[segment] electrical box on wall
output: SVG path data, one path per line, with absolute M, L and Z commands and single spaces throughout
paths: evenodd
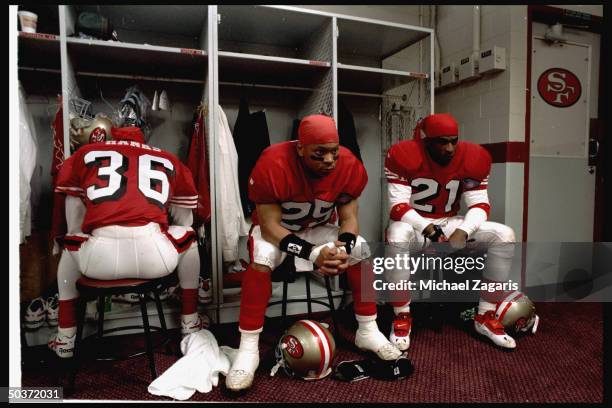
M 477 79 L 480 75 L 477 74 L 476 69 L 476 63 L 473 57 L 466 57 L 461 59 L 458 70 L 458 76 L 460 82 L 467 81 Z
M 493 73 L 503 71 L 506 69 L 506 55 L 505 48 L 496 46 L 488 50 L 483 51 L 480 53 L 479 70 L 480 73 L 483 74 Z
M 455 84 L 457 83 L 457 81 L 455 73 L 455 65 L 456 64 L 452 63 L 450 65 L 446 66 L 441 69 L 440 78 L 440 86 L 443 87 Z

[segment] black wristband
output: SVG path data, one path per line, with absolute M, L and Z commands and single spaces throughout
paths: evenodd
M 289 234 L 282 239 L 279 244 L 279 248 L 283 251 L 289 254 L 297 256 L 304 259 L 308 260 L 314 246 L 314 245 L 300 238 L 294 234 Z
M 438 225 L 434 225 L 433 227 L 435 232 L 431 234 L 428 236 L 426 237 L 429 239 L 433 242 L 437 242 L 442 235 L 443 235 L 443 231 L 441 227 Z
M 338 236 L 338 241 L 345 242 L 345 246 L 346 252 L 350 255 L 352 250 L 355 245 L 357 239 L 356 235 L 349 232 L 344 232 Z

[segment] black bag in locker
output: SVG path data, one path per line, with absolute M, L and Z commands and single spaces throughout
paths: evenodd
M 117 40 L 113 27 L 109 19 L 97 13 L 89 12 L 81 12 L 79 15 L 75 24 L 75 33 L 81 33 L 103 40 L 108 40 L 110 39 Z
M 241 98 L 238 116 L 235 122 L 233 136 L 238 156 L 238 179 L 242 206 L 245 217 L 249 217 L 255 208 L 255 204 L 248 199 L 248 181 L 250 174 L 263 150 L 270 146 L 269 134 L 265 112 L 261 111 L 250 113 L 248 103 L 243 95 Z

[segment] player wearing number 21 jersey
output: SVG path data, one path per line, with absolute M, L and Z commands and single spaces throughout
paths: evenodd
M 150 279 L 170 275 L 176 268 L 182 292 L 181 328 L 184 335 L 200 330 L 203 322 L 197 312 L 197 293 L 200 262 L 192 224 L 192 209 L 196 208 L 198 196 L 189 169 L 170 153 L 145 144 L 142 131 L 136 127 L 112 128 L 113 140 L 85 145 L 63 163 L 58 176 L 56 192 L 66 195 L 66 216 L 68 232 L 64 240 L 65 247 L 58 268 L 59 306 L 59 328 L 47 345 L 61 357 L 72 357 L 76 330 L 76 300 L 80 296 L 75 283 L 83 276 L 100 280 L 127 279 Z M 168 212 L 174 221 L 169 227 Z
M 508 278 L 512 262 L 515 238 L 513 230 L 506 225 L 488 221 L 490 206 L 487 189 L 492 157 L 481 145 L 458 140 L 458 125 L 450 114 L 434 114 L 426 117 L 415 128 L 414 139 L 397 143 L 389 149 L 385 163 L 385 171 L 388 183 L 388 196 L 391 206 L 389 227 L 386 232 L 388 250 L 404 252 L 427 245 L 433 241 L 448 241 L 453 248 L 463 248 L 470 239 L 488 246 L 488 257 L 482 279 L 495 282 L 505 282 Z M 475 323 L 476 331 L 492 340 L 496 345 L 507 348 L 515 348 L 515 340 L 504 332 L 504 328 L 494 314 L 497 304 L 504 295 L 502 291 L 492 292 L 482 291 Z M 409 295 L 405 294 L 408 301 L 392 302 L 396 316 L 391 331 L 390 339 L 399 349 L 408 349 L 411 324 Z M 457 216 L 461 199 L 468 209 L 465 216 Z M 404 274 L 403 278 L 409 278 L 411 274 Z
M 359 234 L 357 201 L 367 182 L 367 173 L 362 163 L 346 148 L 339 146 L 338 132 L 332 118 L 322 115 L 312 115 L 304 118 L 298 127 L 298 141 L 275 144 L 266 149 L 259 158 L 249 180 L 249 197 L 256 205 L 254 224 L 249 237 L 250 262 L 242 282 L 239 327 L 241 338 L 239 350 L 226 379 L 227 388 L 236 392 L 251 387 L 259 361 L 258 341 L 263 325 L 265 312 L 271 295 L 271 271 L 278 267 L 288 254 L 310 262 L 323 274 L 330 275 L 346 272 L 354 298 L 354 310 L 359 326 L 355 338 L 356 347 L 376 353 L 380 359 L 395 360 L 402 354 L 378 329 L 376 323 L 376 303 L 361 300 L 361 261 L 369 256 L 364 240 Z M 323 378 L 331 372 L 331 361 L 324 360 L 314 377 Z M 330 348 L 324 336 L 318 338 L 322 355 Z M 336 210 L 338 217 L 338 226 L 328 223 Z M 366 277 L 374 277 L 370 270 Z

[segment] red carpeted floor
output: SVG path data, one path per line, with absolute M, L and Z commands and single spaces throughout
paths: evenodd
M 260 343 L 262 362 L 256 376 L 254 387 L 245 395 L 238 397 L 227 396 L 220 386 L 207 394 L 195 393 L 190 401 L 281 402 L 423 402 L 438 403 L 442 402 L 601 403 L 603 398 L 603 319 L 601 304 L 582 303 L 566 304 L 537 304 L 541 322 L 537 335 L 524 335 L 517 339 L 517 349 L 513 351 L 501 350 L 478 338 L 467 328 L 457 323 L 445 323 L 439 332 L 424 326 L 414 328 L 409 356 L 415 365 L 415 373 L 408 379 L 392 382 L 368 379 L 354 383 L 345 383 L 329 378 L 314 383 L 289 378 L 281 371 L 274 377 L 269 377 L 269 370 L 273 363 L 273 348 L 280 335 L 279 321 L 270 321 Z M 146 357 L 119 362 L 88 362 L 79 370 L 72 399 L 151 400 L 170 400 L 151 395 L 147 392 L 150 376 Z M 64 364 L 42 348 L 34 348 L 22 368 L 22 386 L 61 386 Z M 339 347 L 336 362 L 364 357 L 351 346 L 353 323 L 350 312 L 342 312 L 341 337 L 345 340 Z M 213 332 L 221 344 L 238 347 L 237 324 L 214 327 Z M 163 372 L 177 360 L 177 356 L 164 354 L 161 349 L 155 354 L 158 372 Z M 122 348 L 141 347 L 141 336 L 124 336 L 119 340 Z

